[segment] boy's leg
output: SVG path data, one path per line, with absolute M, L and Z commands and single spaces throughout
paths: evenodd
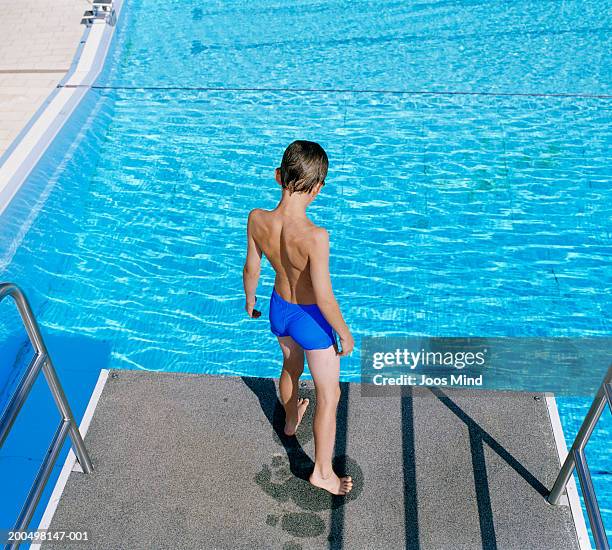
M 352 489 L 352 480 L 350 476 L 339 478 L 332 470 L 332 459 L 335 445 L 337 408 L 340 396 L 339 375 L 340 359 L 334 347 L 324 349 L 306 351 L 309 368 L 314 380 L 316 395 L 316 404 L 313 427 L 315 447 L 315 467 L 310 479 L 312 484 L 337 495 L 344 495 Z
M 279 344 L 283 353 L 283 366 L 279 382 L 279 391 L 281 401 L 285 409 L 286 417 L 284 432 L 286 436 L 293 436 L 295 433 L 308 404 L 308 399 L 298 399 L 298 382 L 304 368 L 304 351 L 301 346 L 294 341 L 289 335 L 285 337 L 278 337 Z

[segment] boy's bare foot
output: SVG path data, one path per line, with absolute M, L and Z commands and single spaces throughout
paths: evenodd
M 284 430 L 285 435 L 291 437 L 295 434 L 309 403 L 309 399 L 306 398 L 302 399 L 298 399 L 297 408 L 298 414 L 296 422 L 292 422 L 286 419 Z
M 350 476 L 339 478 L 333 471 L 328 478 L 324 478 L 314 470 L 309 479 L 310 483 L 317 487 L 325 490 L 334 495 L 342 496 L 348 494 L 352 489 L 353 484 L 352 479 Z

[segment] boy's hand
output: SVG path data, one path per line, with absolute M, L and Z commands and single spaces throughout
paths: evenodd
M 337 354 L 342 357 L 350 355 L 352 353 L 354 346 L 354 340 L 350 332 L 348 330 L 346 334 L 339 335 L 340 342 L 341 346 L 340 345 L 341 351 Z
M 255 296 L 255 298 L 251 300 L 247 298 L 246 302 L 245 309 L 250 318 L 258 318 L 261 316 L 261 312 L 255 309 L 254 308 L 257 299 Z

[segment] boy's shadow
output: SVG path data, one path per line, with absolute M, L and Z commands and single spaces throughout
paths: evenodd
M 307 481 L 314 468 L 314 463 L 303 449 L 297 437 L 284 435 L 285 415 L 284 408 L 278 398 L 275 382 L 271 379 L 250 377 L 242 377 L 243 382 L 257 397 L 263 412 L 274 430 L 275 438 L 285 449 L 289 462 L 291 472 L 295 477 Z M 305 413 L 300 426 L 300 432 L 304 432 L 308 439 L 312 438 L 312 421 L 314 409 L 314 390 L 310 388 L 300 388 L 300 397 L 309 399 L 310 403 Z
M 300 437 L 284 435 L 285 411 L 278 397 L 275 383 L 273 379 L 250 377 L 242 377 L 243 382 L 258 398 L 261 408 L 273 429 L 275 440 L 284 447 L 287 456 L 288 464 L 283 468 L 285 460 L 280 457 L 274 457 L 271 466 L 263 465 L 262 471 L 256 476 L 256 482 L 269 495 L 280 502 L 294 501 L 300 508 L 313 512 L 340 508 L 348 502 L 357 498 L 363 485 L 363 474 L 359 465 L 345 454 L 345 445 L 341 448 L 342 455 L 334 457 L 333 464 L 334 470 L 341 475 L 352 475 L 354 485 L 352 492 L 343 497 L 334 496 L 311 485 L 308 480 L 314 468 L 314 463 L 304 450 L 299 440 L 306 443 L 312 439 L 312 427 L 315 405 L 315 390 L 310 387 L 300 387 L 300 397 L 308 398 L 310 402 L 299 427 Z M 342 435 L 346 430 L 343 419 L 339 417 L 338 428 L 338 440 L 343 440 Z

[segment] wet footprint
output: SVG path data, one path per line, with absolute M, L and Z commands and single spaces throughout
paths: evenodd
M 286 502 L 294 498 L 293 496 L 303 490 L 302 487 L 311 485 L 306 481 L 295 476 L 291 469 L 290 463 L 286 456 L 279 454 L 275 454 L 272 459 L 271 464 L 263 464 L 261 470 L 255 475 L 255 481 L 265 493 L 280 502 Z
M 302 463 L 291 465 L 287 457 L 278 453 L 273 456 L 270 464 L 264 464 L 255 477 L 255 481 L 264 492 L 279 502 L 285 503 L 292 500 L 300 509 L 312 512 L 318 512 L 338 508 L 357 498 L 360 494 L 363 487 L 363 473 L 358 464 L 347 456 L 336 457 L 334 461 L 334 470 L 345 475 L 350 475 L 353 479 L 353 489 L 348 495 L 341 497 L 336 497 L 311 485 L 307 480 L 312 468 L 312 463 Z M 298 477 L 294 474 L 296 470 L 307 472 L 304 476 Z
M 302 512 L 287 512 L 280 515 L 269 514 L 266 519 L 266 524 L 275 527 L 279 526 L 285 532 L 293 537 L 302 538 L 311 538 L 318 537 L 324 533 L 326 529 L 326 524 L 323 518 L 314 513 Z M 298 544 L 294 542 L 287 542 L 283 547 L 290 547 L 287 545 Z
M 326 530 L 326 524 L 324 520 L 316 514 L 307 512 L 285 513 L 281 518 L 281 528 L 286 532 L 298 538 L 310 538 L 320 536 Z
M 280 454 L 275 454 L 272 459 L 272 477 L 274 481 L 280 483 L 284 483 L 288 481 L 293 477 L 288 459 L 284 456 Z

